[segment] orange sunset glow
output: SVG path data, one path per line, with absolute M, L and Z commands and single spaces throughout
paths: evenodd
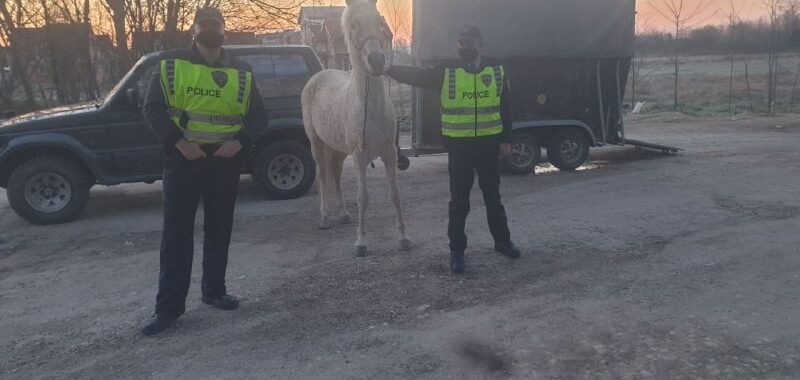
M 762 0 L 684 0 L 684 7 L 690 11 L 702 5 L 703 11 L 691 22 L 686 26 L 693 27 L 708 25 L 718 25 L 725 24 L 727 17 L 730 13 L 732 4 L 742 20 L 754 20 L 765 17 L 766 13 Z M 398 38 L 409 39 L 411 31 L 411 18 L 412 12 L 411 7 L 414 0 L 379 0 L 379 7 L 381 12 L 387 19 L 392 27 L 398 29 L 395 32 Z M 664 0 L 637 0 L 637 4 L 640 14 L 639 20 L 642 24 L 641 31 L 654 30 L 670 30 L 670 22 L 657 12 L 654 7 L 664 9 L 663 4 Z M 327 3 L 320 1 L 315 5 L 341 5 L 345 2 L 341 0 Z

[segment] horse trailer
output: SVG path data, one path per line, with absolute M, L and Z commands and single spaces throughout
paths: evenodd
M 610 145 L 632 145 L 672 152 L 680 149 L 627 139 L 625 134 L 622 103 L 634 53 L 636 0 L 416 0 L 413 4 L 413 24 L 412 59 L 414 65 L 426 67 L 442 63 L 458 62 L 458 55 L 455 42 L 458 31 L 463 25 L 474 25 L 481 28 L 484 40 L 483 55 L 503 64 L 511 82 L 514 136 L 514 154 L 504 163 L 510 171 L 519 174 L 530 173 L 539 161 L 542 147 L 546 148 L 549 161 L 561 170 L 575 170 L 587 160 L 589 148 Z M 444 152 L 440 132 L 440 95 L 434 91 L 414 89 L 412 97 L 412 155 Z

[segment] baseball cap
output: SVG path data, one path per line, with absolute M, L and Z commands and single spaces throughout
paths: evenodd
M 213 7 L 204 7 L 198 9 L 195 15 L 194 24 L 197 24 L 203 21 L 210 20 L 216 21 L 224 25 L 224 18 L 221 12 L 217 8 Z
M 464 40 L 475 41 L 482 41 L 482 34 L 480 30 L 477 26 L 471 25 L 466 25 L 459 30 L 458 40 L 460 41 Z

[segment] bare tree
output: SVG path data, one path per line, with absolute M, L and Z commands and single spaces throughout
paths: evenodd
M 780 44 L 779 28 L 780 20 L 780 12 L 784 3 L 784 0 L 762 0 L 762 3 L 766 10 L 768 15 L 770 26 L 769 48 L 768 57 L 767 101 L 768 113 L 775 114 L 778 63 Z
M 386 15 L 386 20 L 393 32 L 396 39 L 399 38 L 403 38 L 410 35 L 410 25 L 409 27 L 410 12 L 409 3 L 405 2 L 402 0 L 383 0 L 381 5 L 385 15 Z
M 637 47 L 631 65 L 631 107 L 635 106 L 637 85 L 641 78 L 641 70 L 645 63 L 646 59 L 645 55 L 646 53 L 639 43 L 639 38 L 645 31 L 649 29 L 649 24 L 650 20 L 648 15 L 640 10 L 637 6 L 635 21 L 635 39 Z
M 734 0 L 731 0 L 729 12 L 726 16 L 728 22 L 729 46 L 730 51 L 729 52 L 730 71 L 729 86 L 728 109 L 729 114 L 733 115 L 733 99 L 734 77 L 735 53 L 736 55 L 735 36 L 733 30 L 741 21 L 739 14 L 739 8 Z
M 63 42 L 64 36 L 54 35 L 48 41 L 52 46 L 59 45 L 58 54 L 55 49 L 51 49 L 51 55 L 49 59 L 55 62 L 60 60 L 64 62 L 58 64 L 55 68 L 62 71 L 62 82 L 56 85 L 68 87 L 63 91 L 70 92 L 68 97 L 74 101 L 81 97 L 88 99 L 94 99 L 100 97 L 100 92 L 96 77 L 95 63 L 92 56 L 90 44 L 92 39 L 91 22 L 91 5 L 89 0 L 50 0 L 41 2 L 44 8 L 46 3 L 53 11 L 44 10 L 45 25 L 55 22 L 62 24 L 72 25 L 74 30 L 86 29 L 86 40 Z M 68 62 L 76 67 L 65 69 L 62 64 Z M 65 43 L 70 45 L 69 49 L 63 47 Z
M 125 73 L 130 64 L 128 45 L 128 36 L 125 23 L 129 3 L 125 0 L 104 0 L 103 5 L 111 17 L 113 25 L 116 55 L 115 76 L 120 77 Z
M 650 7 L 666 20 L 674 27 L 673 45 L 674 51 L 674 101 L 673 108 L 676 112 L 679 108 L 678 87 L 679 83 L 680 61 L 680 41 L 685 31 L 710 19 L 716 12 L 709 14 L 705 14 L 713 4 L 713 0 L 698 0 L 694 2 L 694 6 L 690 6 L 688 0 L 658 0 L 658 4 L 651 0 L 647 0 Z
M 12 60 L 11 61 L 13 74 L 21 83 L 25 94 L 27 106 L 32 109 L 37 108 L 36 98 L 30 78 L 31 70 L 36 68 L 34 65 L 27 65 L 23 63 L 22 56 L 22 48 L 18 42 L 18 31 L 22 28 L 31 23 L 32 19 L 38 16 L 38 7 L 32 0 L 16 0 L 12 1 L 0 0 L 0 36 L 9 48 Z
M 390 63 L 395 64 L 397 59 L 397 49 L 401 38 L 410 34 L 408 22 L 410 13 L 409 3 L 399 0 L 382 0 L 380 4 L 385 18 L 388 25 L 391 29 L 393 34 L 393 40 L 389 59 Z M 387 78 L 388 88 L 394 103 L 398 118 L 405 120 L 410 112 L 410 107 L 411 89 L 397 84 Z
M 223 2 L 220 6 L 223 12 L 225 13 L 232 30 L 246 29 L 259 32 L 272 31 L 277 31 L 297 26 L 297 16 L 301 6 L 305 4 L 308 0 L 232 0 Z

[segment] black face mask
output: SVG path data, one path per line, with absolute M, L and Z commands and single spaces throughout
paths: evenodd
M 466 61 L 471 63 L 472 62 L 478 57 L 479 53 L 477 49 L 469 48 L 460 48 L 459 50 L 459 54 L 462 60 Z
M 224 39 L 224 35 L 214 31 L 206 30 L 199 33 L 195 38 L 196 42 L 205 47 L 213 49 L 220 47 L 223 43 Z

